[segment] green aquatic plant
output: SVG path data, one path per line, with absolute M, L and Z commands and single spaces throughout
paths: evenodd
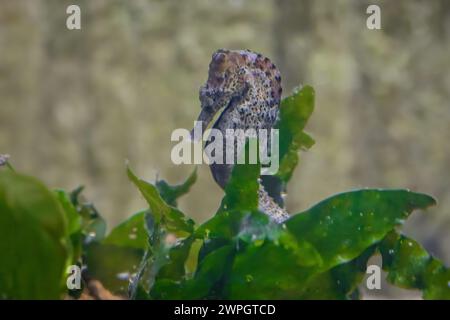
M 0 169 L 0 298 L 56 299 L 70 296 L 78 298 L 82 290 L 67 290 L 67 266 L 76 264 L 84 268 L 84 280 L 96 279 L 113 294 L 134 299 L 358 299 L 358 287 L 364 279 L 369 258 L 380 253 L 388 282 L 401 288 L 422 290 L 424 299 L 450 299 L 450 270 L 415 241 L 399 233 L 399 228 L 414 210 L 423 210 L 437 203 L 431 196 L 406 190 L 364 189 L 341 193 L 327 198 L 303 212 L 294 214 L 282 224 L 275 223 L 266 215 L 258 211 L 259 164 L 244 164 L 235 166 L 218 210 L 208 221 L 199 225 L 177 208 L 177 199 L 188 192 L 198 175 L 195 170 L 183 184 L 173 186 L 162 180 L 152 184 L 138 177 L 127 167 L 128 176 L 147 203 L 147 208 L 133 215 L 106 234 L 106 224 L 93 205 L 82 200 L 80 188 L 70 193 L 60 190 L 52 191 L 35 179 L 18 173 L 7 167 Z M 311 148 L 315 141 L 303 130 L 313 110 L 314 104 L 314 90 L 307 85 L 282 101 L 280 119 L 277 126 L 280 130 L 280 170 L 276 176 L 262 181 L 274 199 L 280 199 L 299 161 L 299 150 Z

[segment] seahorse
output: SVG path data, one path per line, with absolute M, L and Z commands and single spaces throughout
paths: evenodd
M 257 132 L 260 128 L 269 130 L 273 128 L 278 118 L 282 90 L 280 73 L 276 66 L 267 57 L 249 50 L 235 50 L 219 49 L 213 54 L 209 67 L 208 78 L 205 84 L 199 88 L 199 97 L 201 104 L 201 111 L 196 121 L 201 121 L 203 133 L 218 112 L 223 109 L 212 127 L 221 131 L 224 137 L 227 129 L 253 129 Z M 289 216 L 286 210 L 280 207 L 269 195 L 260 182 L 258 193 L 258 204 L 259 210 L 265 213 L 278 223 L 285 221 Z M 211 163 L 210 168 L 214 179 L 219 186 L 224 189 L 230 178 L 233 164 L 225 164 Z M 226 152 L 224 145 L 224 157 Z

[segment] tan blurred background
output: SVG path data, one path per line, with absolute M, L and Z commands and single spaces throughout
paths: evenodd
M 415 214 L 404 229 L 450 265 L 450 0 L 400 0 L 394 1 L 320 0 L 191 0 L 187 1 L 125 0 L 66 1 L 60 0 L 0 0 L 0 153 L 9 153 L 17 170 L 37 176 L 51 186 L 71 189 L 82 183 L 86 186 L 86 196 L 93 201 L 112 226 L 145 205 L 125 175 L 124 163 L 127 158 L 139 175 L 151 180 L 157 175 L 173 183 L 179 182 L 193 170 L 193 166 L 174 166 L 170 160 L 170 134 L 174 128 L 190 128 L 199 111 L 198 88 L 205 81 L 211 53 L 219 48 L 248 48 L 269 56 L 281 69 L 285 94 L 299 84 L 311 84 L 317 91 L 316 109 L 307 128 L 317 142 L 310 152 L 302 154 L 302 162 L 289 186 L 288 208 L 290 212 L 298 212 L 334 193 L 361 187 L 407 188 L 432 194 L 439 200 L 439 205 L 425 214 Z M 180 207 L 199 222 L 209 218 L 219 204 L 222 194 L 205 165 L 200 168 L 198 181 L 189 195 L 181 200 Z M 382 11 L 382 30 L 367 30 L 365 10 L 369 4 L 379 4 Z M 66 8 L 70 3 L 81 6 L 82 30 L 69 31 L 66 27 Z

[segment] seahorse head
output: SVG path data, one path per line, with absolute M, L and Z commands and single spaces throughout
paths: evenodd
M 200 87 L 199 93 L 199 97 L 201 104 L 201 112 L 197 121 L 202 121 L 203 129 L 205 129 L 219 110 L 235 105 L 239 105 L 241 100 L 248 99 L 250 94 L 252 99 L 256 101 L 258 100 L 273 105 L 279 105 L 281 94 L 281 79 L 279 71 L 271 61 L 266 57 L 248 50 L 233 50 L 219 49 L 213 54 L 209 67 L 208 78 L 205 84 Z

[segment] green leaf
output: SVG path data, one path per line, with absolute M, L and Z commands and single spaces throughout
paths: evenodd
M 193 237 L 188 238 L 180 241 L 171 246 L 167 249 L 168 258 L 167 262 L 162 265 L 157 275 L 158 278 L 178 280 L 182 279 L 186 275 L 185 263 L 187 260 L 193 240 Z
M 260 173 L 260 164 L 238 164 L 234 166 L 230 180 L 225 188 L 225 195 L 222 201 L 221 206 L 216 215 L 199 227 L 195 232 L 195 238 L 207 238 L 208 242 L 204 244 L 200 254 L 201 258 L 206 253 L 222 245 L 224 245 L 237 236 L 241 229 L 243 218 L 258 210 L 258 193 L 259 185 L 258 180 Z M 246 148 L 249 148 L 247 143 Z
M 277 125 L 280 131 L 280 166 L 277 175 L 283 182 L 289 181 L 298 162 L 298 152 L 302 149 L 308 149 L 314 144 L 314 140 L 307 134 L 303 130 L 314 109 L 314 102 L 315 96 L 314 89 L 308 85 L 299 90 L 292 95 L 282 100 L 280 108 L 280 120 Z
M 135 298 L 140 288 L 150 295 L 152 287 L 169 280 L 178 282 L 182 280 L 186 279 L 187 273 L 193 271 L 188 271 L 186 267 L 191 251 L 191 247 L 194 241 L 194 237 L 190 237 L 183 239 L 178 239 L 171 233 L 167 233 L 162 229 L 157 229 L 157 234 L 152 244 L 145 253 L 139 267 L 137 275 L 133 280 L 130 286 L 130 296 Z
M 247 247 L 244 251 L 236 255 L 226 289 L 230 299 L 294 299 L 300 297 L 303 292 L 303 285 L 317 267 L 315 266 L 303 266 L 311 262 L 298 255 L 300 251 L 269 241 L 262 245 L 252 244 Z
M 186 181 L 181 184 L 177 185 L 169 185 L 166 181 L 162 180 L 156 180 L 156 187 L 159 193 L 165 202 L 171 206 L 176 207 L 177 205 L 177 199 L 188 192 L 197 179 L 197 169 L 196 167 Z
M 383 269 L 388 272 L 387 279 L 391 283 L 402 288 L 411 289 L 418 289 L 423 291 L 423 297 L 426 299 L 450 299 L 450 269 L 445 267 L 441 262 L 433 257 L 421 246 L 415 241 L 403 235 L 400 235 L 393 231 L 389 233 L 379 246 L 383 259 Z
M 291 218 L 286 221 L 287 231 L 281 226 L 276 233 L 276 228 L 270 228 L 263 242 L 260 238 L 262 224 L 251 232 L 257 235 L 247 246 L 243 246 L 236 254 L 226 291 L 231 299 L 346 299 L 355 291 L 357 283 L 362 279 L 367 261 L 373 252 L 376 244 L 383 239 L 386 234 L 405 219 L 413 209 L 424 208 L 435 203 L 434 199 L 428 196 L 401 190 L 361 190 L 337 195 L 323 201 L 312 208 Z M 240 239 L 248 239 L 247 236 Z
M 314 109 L 314 98 L 315 94 L 313 88 L 309 86 L 306 86 L 301 89 L 296 91 L 290 96 L 283 99 L 280 108 L 280 119 L 276 125 L 279 130 L 279 169 L 276 175 L 272 176 L 262 176 L 262 183 L 265 189 L 280 207 L 284 207 L 284 201 L 282 195 L 285 191 L 287 182 L 291 179 L 293 173 L 299 161 L 299 151 L 311 148 L 315 142 L 307 133 L 303 131 L 306 124 Z
M 333 268 L 329 272 L 325 272 L 331 274 L 331 280 L 333 284 L 335 284 L 336 288 L 339 292 L 346 299 L 352 298 L 358 286 L 364 278 L 366 273 L 367 265 L 368 261 L 374 253 L 376 249 L 376 245 L 373 245 L 365 250 L 363 253 L 351 261 L 339 265 Z
M 72 255 L 71 264 L 80 264 L 82 255 L 82 246 L 84 237 L 82 231 L 82 217 L 74 206 L 72 202 L 69 194 L 62 190 L 56 190 L 55 193 L 58 200 L 65 214 L 66 219 L 68 222 L 68 231 L 70 239 L 71 255 Z
M 106 238 L 101 242 L 104 244 L 110 244 L 118 246 L 138 249 L 145 250 L 148 248 L 148 232 L 146 229 L 146 215 L 148 211 L 144 210 L 135 214 L 114 228 Z
M 224 246 L 207 255 L 200 264 L 194 278 L 179 282 L 165 279 L 162 281 L 156 283 L 152 291 L 152 297 L 159 299 L 190 299 L 221 298 L 223 278 L 228 274 L 231 261 L 233 261 L 232 255 L 234 254 L 234 250 L 232 246 Z
M 68 230 L 69 234 L 73 234 L 81 231 L 82 224 L 82 220 L 80 215 L 72 203 L 69 194 L 62 190 L 56 190 L 55 192 L 58 200 L 65 212 L 68 223 Z
M 132 172 L 130 168 L 127 168 L 127 172 L 130 179 L 137 187 L 149 205 L 150 210 L 156 224 L 160 224 L 166 230 L 174 234 L 178 237 L 187 237 L 193 232 L 194 226 L 193 220 L 187 218 L 182 212 L 175 208 L 170 206 L 163 200 L 155 186 L 139 178 Z
M 239 211 L 222 211 L 217 213 L 214 217 L 210 219 L 200 226 L 195 232 L 196 238 L 204 238 L 209 239 L 222 238 L 230 240 L 238 234 L 241 226 L 241 221 L 245 215 L 250 214 Z
M 258 192 L 259 186 L 258 179 L 260 175 L 260 164 L 247 164 L 238 164 L 234 165 L 230 180 L 225 188 L 225 196 L 222 202 L 221 209 L 230 211 L 235 210 L 248 211 L 257 210 L 258 206 Z
M 414 209 L 424 209 L 435 204 L 435 200 L 430 196 L 403 190 L 373 190 L 367 189 L 338 194 L 323 201 L 304 212 L 296 215 L 286 221 L 287 227 L 296 237 L 300 241 L 306 241 L 312 244 L 319 252 L 324 262 L 323 268 L 328 269 L 339 264 L 352 260 L 361 254 L 364 250 L 383 239 L 386 234 L 396 226 L 402 223 Z
M 65 279 L 65 268 L 70 258 L 68 246 L 69 241 L 66 217 L 55 195 L 36 179 L 9 171 L 0 171 L 0 233 L 1 237 L 0 246 L 1 257 L 0 270 L 0 297 L 11 299 L 56 299 L 61 298 L 64 291 Z
M 183 279 L 186 273 L 185 264 L 188 257 L 193 240 L 191 236 L 194 230 L 194 222 L 177 209 L 167 204 L 163 199 L 155 186 L 139 178 L 128 168 L 127 170 L 129 178 L 138 188 L 149 205 L 150 211 L 150 218 L 148 224 L 152 225 L 147 228 L 149 232 L 150 246 L 141 262 L 137 276 L 133 281 L 131 287 L 131 296 L 136 296 L 139 288 L 143 289 L 146 293 L 150 293 L 153 286 L 160 282 L 172 280 L 177 281 Z

